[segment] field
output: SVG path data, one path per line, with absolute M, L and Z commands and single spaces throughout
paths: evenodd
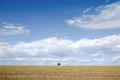
M 120 80 L 120 66 L 0 66 L 0 80 Z

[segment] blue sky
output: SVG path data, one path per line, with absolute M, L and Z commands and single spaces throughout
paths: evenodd
M 118 0 L 11 0 L 13 1 L 7 0 L 0 0 L 0 55 L 0 64 L 3 65 L 10 65 L 8 64 L 17 65 L 56 65 L 57 62 L 61 62 L 64 65 L 120 65 L 120 33 L 120 1 Z

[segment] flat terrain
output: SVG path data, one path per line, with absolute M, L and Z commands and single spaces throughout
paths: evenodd
M 120 66 L 0 66 L 0 80 L 120 80 Z

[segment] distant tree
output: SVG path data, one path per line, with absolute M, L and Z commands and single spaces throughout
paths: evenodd
M 56 65 L 60 66 L 62 64 L 59 63 Z

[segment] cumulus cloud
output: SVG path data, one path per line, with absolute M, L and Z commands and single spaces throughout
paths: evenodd
M 1 27 L 3 28 L 0 28 L 0 35 L 16 35 L 20 34 L 29 33 L 31 31 L 28 29 L 24 29 L 26 28 L 22 25 L 15 25 L 11 23 L 3 22 L 3 25 Z
M 77 26 L 84 29 L 101 30 L 99 29 L 111 29 L 120 28 L 120 2 L 115 2 L 117 3 L 113 3 L 108 5 L 100 6 L 94 9 L 94 13 L 92 14 L 84 14 L 78 17 L 74 17 L 73 19 L 70 19 L 66 21 L 67 24 Z
M 7 59 L 12 59 L 8 61 L 14 62 L 12 61 L 22 61 L 26 63 L 20 63 L 22 64 L 29 63 L 27 64 L 32 64 L 32 60 L 34 62 L 35 60 L 35 64 L 39 63 L 40 64 L 44 64 L 52 62 L 54 65 L 57 62 L 62 62 L 64 64 L 70 64 L 68 63 L 79 65 L 89 65 L 93 64 L 94 65 L 98 63 L 99 61 L 99 64 L 104 64 L 105 60 L 103 57 L 106 55 L 106 56 L 113 55 L 120 55 L 119 52 L 120 54 L 120 35 L 110 35 L 112 36 L 107 36 L 102 38 L 94 39 L 82 39 L 77 41 L 73 41 L 68 39 L 62 39 L 54 37 L 51 37 L 46 39 L 42 39 L 40 40 L 27 43 L 25 42 L 20 42 L 14 45 L 9 45 L 11 44 L 4 45 L 4 48 L 1 48 L 2 52 L 0 52 L 0 54 L 4 54 L 5 55 L 1 56 L 2 61 L 0 61 L 6 63 L 7 61 Z M 82 55 L 90 55 L 91 57 L 91 59 L 81 59 Z M 2 44 L 1 46 L 3 47 Z

